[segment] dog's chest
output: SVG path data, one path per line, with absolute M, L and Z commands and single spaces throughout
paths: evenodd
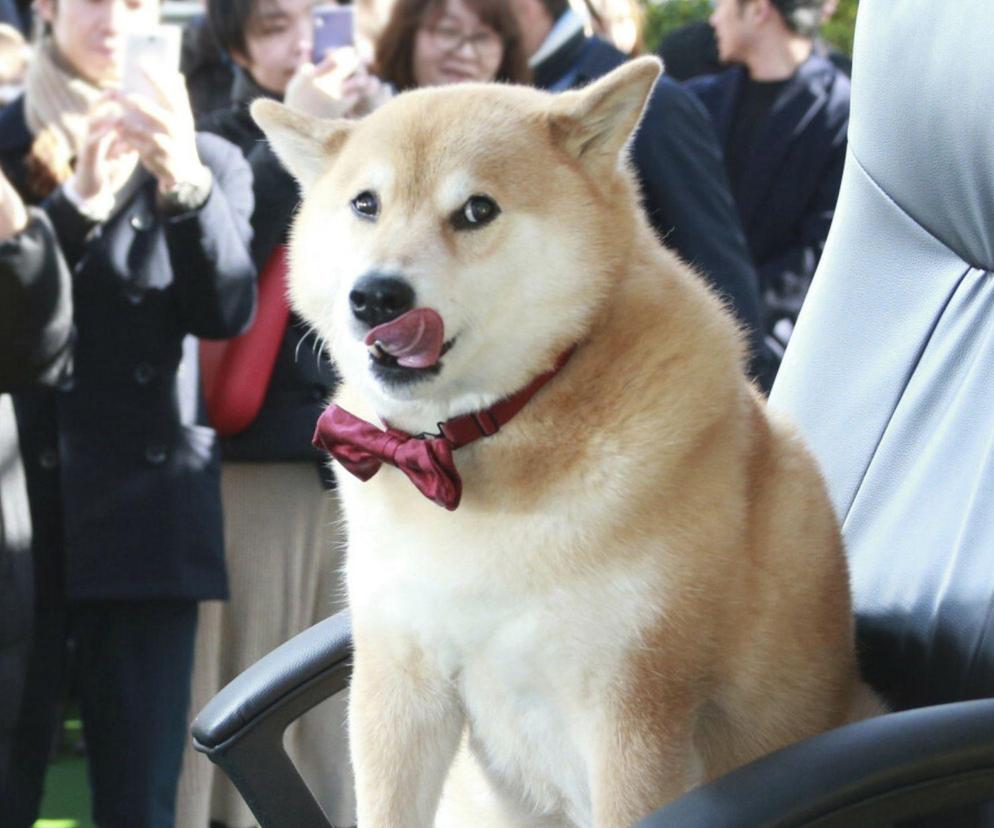
M 617 653 L 596 644 L 581 618 L 597 611 L 578 595 L 559 595 L 549 604 L 534 598 L 515 601 L 449 591 L 415 578 L 398 581 L 394 589 L 384 591 L 381 596 L 394 607 L 393 623 L 403 623 L 405 632 L 415 632 L 421 647 L 431 653 L 445 675 L 456 685 L 468 720 L 472 749 L 497 785 L 528 808 L 551 814 L 566 812 L 577 817 L 576 821 L 584 825 L 590 820 L 581 817 L 589 808 L 586 737 L 596 714 L 601 680 L 613 672 Z M 413 590 L 421 594 L 423 601 L 409 600 Z
M 470 746 L 483 767 L 499 787 L 528 810 L 548 814 L 567 814 L 578 824 L 589 824 L 588 758 L 591 752 L 588 738 L 597 710 L 597 676 L 586 669 L 592 662 L 582 661 L 581 649 L 564 639 L 565 626 L 560 619 L 551 618 L 546 608 L 523 607 L 512 617 L 505 617 L 474 651 L 464 651 L 458 682 L 470 729 Z M 584 704 L 584 687 L 592 691 Z
M 588 757 L 592 755 L 608 685 L 624 668 L 624 659 L 651 617 L 651 588 L 658 578 L 631 564 L 614 564 L 584 575 L 537 571 L 526 563 L 537 556 L 553 560 L 560 550 L 532 545 L 548 543 L 548 526 L 476 525 L 472 531 L 463 531 L 464 521 L 449 520 L 443 533 L 414 525 L 390 531 L 391 523 L 370 521 L 350 527 L 349 586 L 352 608 L 399 639 L 412 637 L 459 691 L 470 722 L 473 748 L 495 780 L 531 806 L 547 813 L 565 812 L 580 824 L 589 822 Z

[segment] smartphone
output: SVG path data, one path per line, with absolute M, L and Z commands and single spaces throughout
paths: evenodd
M 125 39 L 122 90 L 127 93 L 135 93 L 155 98 L 155 91 L 145 74 L 174 73 L 179 70 L 182 30 L 178 25 L 162 24 L 148 30 L 128 34 Z
M 321 5 L 314 9 L 314 33 L 313 62 L 317 65 L 329 50 L 354 45 L 354 11 L 352 5 Z

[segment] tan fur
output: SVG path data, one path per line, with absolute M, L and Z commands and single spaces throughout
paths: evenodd
M 349 586 L 357 644 L 351 722 L 361 828 L 445 825 L 626 826 L 683 792 L 759 755 L 844 722 L 869 698 L 857 677 L 845 561 L 839 531 L 816 466 L 789 427 L 773 420 L 744 377 L 742 340 L 729 315 L 696 275 L 658 243 L 638 207 L 632 175 L 618 160 L 658 70 L 654 61 L 635 61 L 584 92 L 551 97 L 525 88 L 463 87 L 404 95 L 354 127 L 313 125 L 327 158 L 324 169 L 303 182 L 307 196 L 295 229 L 292 288 L 295 305 L 330 342 L 346 378 L 337 402 L 360 416 L 417 432 L 462 411 L 470 398 L 484 405 L 519 388 L 576 343 L 570 363 L 499 433 L 455 453 L 465 490 L 460 508 L 451 514 L 425 500 L 397 470 L 385 467 L 366 484 L 338 472 L 350 532 Z M 385 263 L 404 272 L 461 332 L 438 378 L 396 399 L 367 380 L 361 350 L 343 330 L 342 297 L 360 269 Z M 458 172 L 471 176 L 470 192 L 490 193 L 504 210 L 491 227 L 462 234 L 447 225 L 442 183 Z M 253 110 L 282 156 L 306 155 L 307 131 L 272 104 Z M 342 208 L 386 164 L 382 216 L 361 227 Z M 319 235 L 345 240 L 356 261 L 334 266 L 316 254 Z M 521 249 L 538 225 L 556 253 Z M 534 292 L 544 303 L 539 313 L 521 298 Z M 438 813 L 441 789 L 457 751 L 458 757 Z

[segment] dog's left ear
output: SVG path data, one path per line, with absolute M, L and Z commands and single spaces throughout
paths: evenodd
M 272 100 L 258 98 L 250 107 L 251 115 L 265 134 L 278 158 L 291 174 L 297 179 L 305 193 L 330 167 L 353 127 L 354 122 L 346 120 L 325 120 L 302 114 Z
M 621 151 L 637 126 L 652 88 L 662 69 L 660 59 L 653 57 L 643 57 L 627 62 L 583 90 L 562 93 L 554 97 L 548 116 L 553 139 L 577 160 L 594 167 L 606 166 L 610 168 L 616 167 Z

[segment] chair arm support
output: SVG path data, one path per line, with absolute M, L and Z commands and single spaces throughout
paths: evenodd
M 310 709 L 348 686 L 352 663 L 351 626 L 349 612 L 341 612 L 305 630 L 264 657 L 228 684 L 203 709 L 192 724 L 194 747 L 220 766 L 234 783 L 263 828 L 318 828 L 331 825 L 282 747 L 285 728 Z
M 761 758 L 692 791 L 640 822 L 637 828 L 786 828 L 817 824 L 818 828 L 852 828 L 889 825 L 901 818 L 918 817 L 942 809 L 981 802 L 994 797 L 994 700 L 986 699 L 892 713 L 835 729 Z

